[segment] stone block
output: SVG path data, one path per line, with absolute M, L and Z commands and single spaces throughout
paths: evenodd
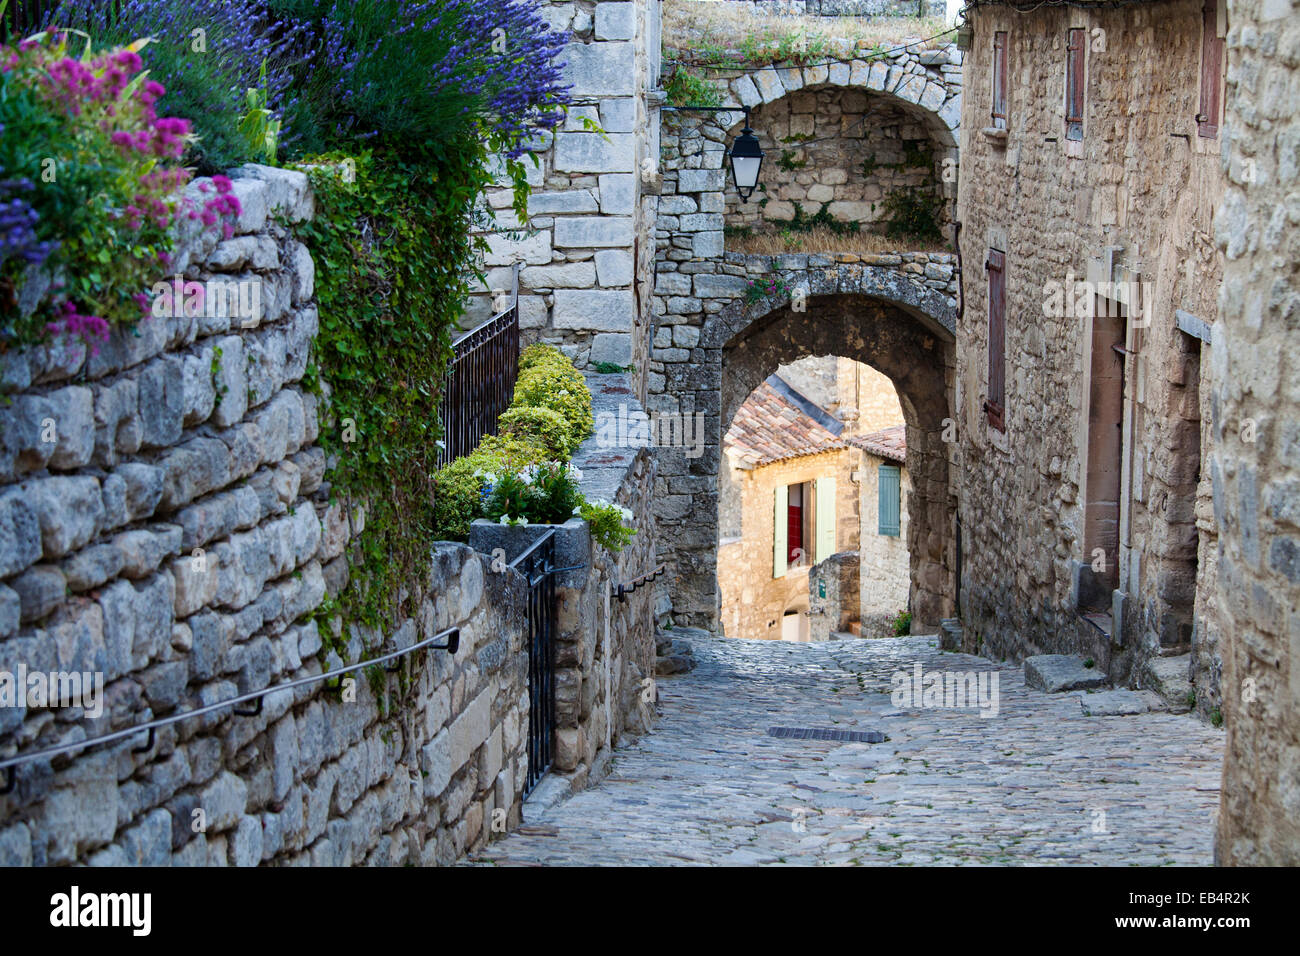
M 594 262 L 598 281 L 601 286 L 613 287 L 630 285 L 633 280 L 633 264 L 630 252 L 622 250 L 602 250 L 595 253 Z
M 573 86 L 569 94 L 575 97 L 591 96 L 598 97 L 627 97 L 635 94 L 636 65 L 635 60 L 635 45 L 630 42 L 598 42 L 589 44 L 571 44 L 564 49 L 565 66 L 564 71 L 565 81 Z
M 635 212 L 636 194 L 636 177 L 631 174 L 611 174 L 599 176 L 600 212 L 606 215 L 630 215 Z
M 629 173 L 634 169 L 635 153 L 635 136 L 630 133 L 610 133 L 603 135 L 592 132 L 561 133 L 556 134 L 555 167 L 558 172 Z
M 633 227 L 631 217 L 574 217 L 555 220 L 554 239 L 556 248 L 583 248 L 616 247 L 630 248 L 633 241 Z
M 597 40 L 632 40 L 636 34 L 636 4 L 629 2 L 603 2 L 596 5 L 594 21 L 595 25 L 595 35 Z
M 1083 690 L 1104 687 L 1106 683 L 1106 674 L 1097 667 L 1085 667 L 1082 659 L 1069 655 L 1048 654 L 1027 657 L 1024 662 L 1025 681 L 1028 686 L 1049 693 L 1073 690 Z
M 627 333 L 600 333 L 593 336 L 590 354 L 590 360 L 592 364 L 607 363 L 626 366 L 632 362 L 632 346 L 631 335 Z
M 631 290 L 556 290 L 553 321 L 554 327 L 558 329 L 575 329 L 608 332 L 626 332 L 630 330 L 633 322 L 634 301 Z

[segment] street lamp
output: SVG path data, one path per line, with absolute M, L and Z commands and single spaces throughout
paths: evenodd
M 764 153 L 749 124 L 749 111 L 745 110 L 745 126 L 726 154 L 731 161 L 734 183 L 743 204 L 756 189 Z

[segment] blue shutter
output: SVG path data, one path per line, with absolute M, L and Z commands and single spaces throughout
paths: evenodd
M 882 464 L 878 467 L 878 531 L 879 535 L 900 536 L 901 471 L 899 466 Z

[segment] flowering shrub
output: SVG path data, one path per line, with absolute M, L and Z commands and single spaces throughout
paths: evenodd
M 770 275 L 758 279 L 750 280 L 745 291 L 745 303 L 752 305 L 764 298 L 769 297 L 788 298 L 791 294 L 791 290 L 784 280 L 778 276 Z
M 143 62 L 135 50 L 127 47 L 77 59 L 69 55 L 68 34 L 25 40 L 16 48 L 0 47 L 0 168 L 31 174 L 13 182 L 15 189 L 31 184 L 26 226 L 34 236 L 15 235 L 56 278 L 36 313 L 28 317 L 6 314 L 7 334 L 20 341 L 32 341 L 51 331 L 80 336 L 93 344 L 107 337 L 110 324 L 133 323 L 149 311 L 146 290 L 169 265 L 169 230 L 180 213 L 210 224 L 238 215 L 239 205 L 228 180 L 218 182 L 215 193 L 199 208 L 185 207 L 179 192 L 190 172 L 172 164 L 181 157 L 190 134 L 187 120 L 158 116 L 155 106 L 164 88 L 141 73 Z M 10 312 L 33 256 L 7 256 L 0 273 Z
M 273 18 L 262 0 L 126 0 L 120 4 L 94 0 L 61 0 L 41 20 L 46 29 L 72 28 L 84 32 L 97 47 L 125 45 L 145 36 L 152 41 L 139 50 L 151 78 L 167 90 L 157 105 L 167 113 L 190 119 L 195 135 L 187 145 L 186 162 L 205 174 L 221 172 L 247 161 L 266 161 L 264 146 L 241 129 L 261 108 L 269 111 L 271 124 L 277 124 L 293 102 L 291 63 L 305 62 L 312 52 L 313 40 L 305 27 L 290 20 Z M 258 91 L 258 102 L 249 103 L 249 90 Z
M 620 551 L 636 533 L 635 529 L 628 527 L 625 523 L 633 520 L 633 514 L 629 509 L 601 500 L 584 501 L 576 513 L 587 522 L 593 539 L 611 551 L 616 552 Z

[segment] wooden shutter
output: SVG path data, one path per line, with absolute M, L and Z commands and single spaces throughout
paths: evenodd
M 991 116 L 993 128 L 1007 129 L 1007 32 L 999 31 L 994 34 L 992 110 Z
M 1083 139 L 1086 40 L 1087 30 L 1080 28 L 1068 30 L 1066 90 L 1066 139 L 1079 141 Z
M 788 485 L 779 485 L 775 487 L 774 498 L 774 534 L 773 557 L 773 578 L 780 578 L 785 576 L 788 567 L 787 554 Z
M 1005 285 L 1004 252 L 990 249 L 986 266 L 989 290 L 988 311 L 988 391 L 985 408 L 990 426 L 1004 431 L 1005 393 Z
M 1200 80 L 1199 112 L 1196 118 L 1198 126 L 1198 136 L 1205 138 L 1216 138 L 1219 131 L 1221 108 L 1221 78 L 1223 66 L 1224 40 L 1218 36 L 1218 22 L 1217 0 L 1206 0 L 1203 10 L 1203 35 Z
M 878 531 L 879 535 L 899 536 L 901 524 L 901 470 L 899 466 L 882 464 L 878 468 Z
M 825 560 L 835 553 L 836 543 L 836 479 L 832 477 L 823 477 L 816 480 L 815 503 L 815 521 L 814 532 L 816 544 L 815 549 L 815 561 L 819 563 Z

